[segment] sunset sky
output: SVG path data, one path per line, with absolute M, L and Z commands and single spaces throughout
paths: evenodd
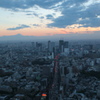
M 58 34 L 70 34 L 74 33 L 74 34 L 78 33 L 83 34 L 90 34 L 94 33 L 94 35 L 96 31 L 100 31 L 100 0 L 0 0 L 0 36 L 12 35 L 19 34 L 19 33 L 23 35 L 43 36 Z

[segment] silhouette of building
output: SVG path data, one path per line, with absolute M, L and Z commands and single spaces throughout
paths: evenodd
M 68 52 L 69 48 L 68 50 L 68 41 L 59 40 L 59 50 L 61 53 L 66 52 Z

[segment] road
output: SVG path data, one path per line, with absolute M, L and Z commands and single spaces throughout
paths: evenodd
M 52 82 L 51 81 L 48 87 L 47 87 L 45 91 L 47 95 L 47 97 L 41 97 L 41 100 L 60 100 L 58 99 L 59 95 L 58 93 L 59 89 L 59 81 L 58 83 L 59 79 L 58 81 L 59 77 L 59 63 L 58 58 L 59 60 L 59 54 L 55 57 L 54 66 L 54 72 Z
M 49 100 L 58 100 L 59 94 L 58 95 L 59 88 L 58 77 L 59 77 L 58 73 L 59 75 L 59 69 L 58 71 L 59 67 L 58 63 L 59 65 L 58 58 L 59 60 L 59 56 L 58 54 L 55 58 L 55 62 L 54 71 L 54 76 L 52 77 L 54 77 L 51 87 L 49 91 Z

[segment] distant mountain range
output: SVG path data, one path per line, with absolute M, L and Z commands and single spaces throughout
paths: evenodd
M 4 36 L 0 37 L 0 40 L 4 40 L 2 41 L 8 40 L 6 41 L 11 40 L 24 40 L 33 39 L 34 36 L 26 36 L 19 34 L 15 34 L 17 35 Z
M 51 36 L 26 36 L 19 34 L 8 36 L 2 36 L 0 37 L 0 41 L 37 41 L 41 40 L 39 41 L 44 40 L 57 40 L 61 39 L 68 40 L 90 40 L 94 39 L 92 40 L 96 39 L 100 39 L 100 33 L 98 30 L 98 32 L 86 34 L 78 34 L 80 33 L 72 34 L 58 34 Z

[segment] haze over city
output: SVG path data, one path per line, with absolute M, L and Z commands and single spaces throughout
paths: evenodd
M 26 36 L 46 36 L 61 35 L 61 37 L 65 37 L 65 34 L 68 34 L 69 38 L 73 38 L 69 36 L 75 35 L 77 38 L 77 34 L 79 34 L 80 39 L 84 39 L 82 34 L 84 34 L 85 37 L 86 35 L 86 39 L 89 39 L 91 35 L 92 37 L 90 38 L 97 39 L 98 39 L 100 31 L 100 0 L 0 0 L 0 14 L 1 12 L 0 21 L 0 36 L 9 36 L 19 34 Z
M 0 0 L 0 100 L 100 100 L 100 0 Z

